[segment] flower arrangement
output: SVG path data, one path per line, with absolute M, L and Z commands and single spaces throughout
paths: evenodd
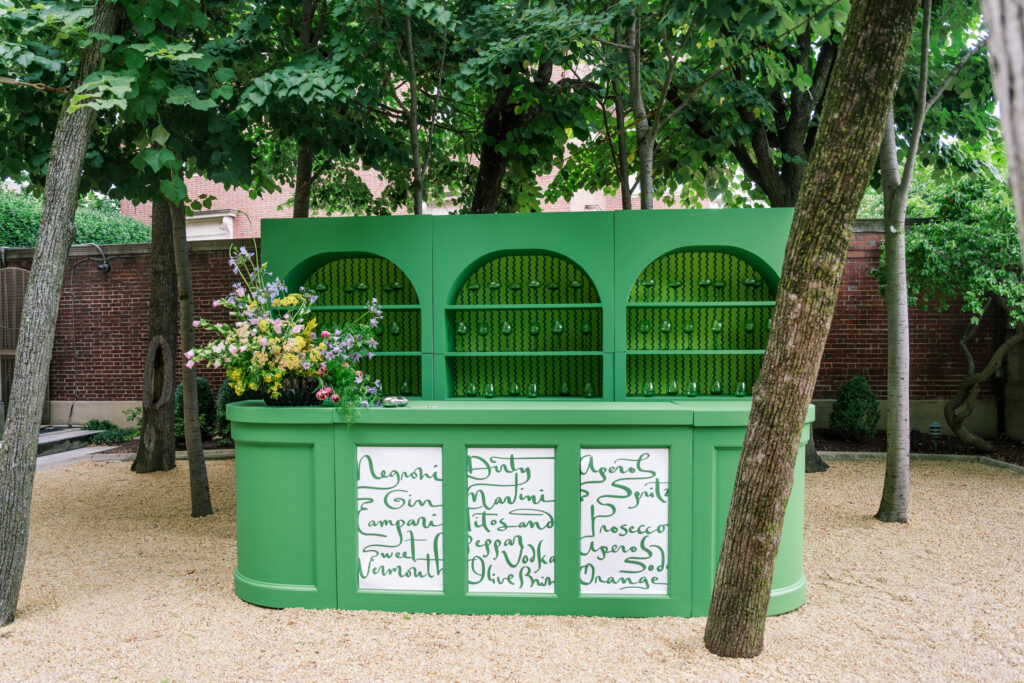
M 369 301 L 366 314 L 338 329 L 319 329 L 310 309 L 317 299 L 316 294 L 303 288 L 290 294 L 281 279 L 273 278 L 255 252 L 232 247 L 229 264 L 240 278 L 228 296 L 214 301 L 213 305 L 227 309 L 235 320 L 230 323 L 213 323 L 199 318 L 192 326 L 214 332 L 217 337 L 205 346 L 185 351 L 186 364 L 190 369 L 197 362 L 224 369 L 230 386 L 239 396 L 247 390 L 260 391 L 269 405 L 314 405 L 328 400 L 345 409 L 379 404 L 380 380 L 373 381 L 356 367 L 361 360 L 373 358 L 378 344 L 373 331 L 379 326 L 382 314 L 376 299 Z

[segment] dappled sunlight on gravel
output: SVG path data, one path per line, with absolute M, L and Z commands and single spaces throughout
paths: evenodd
M 37 474 L 28 561 L 17 622 L 0 630 L 0 679 L 164 680 L 479 679 L 691 679 L 796 678 L 813 680 L 876 679 L 1021 679 L 1024 668 L 1024 475 L 978 464 L 947 462 L 912 462 L 911 524 L 886 526 L 873 519 L 882 487 L 882 462 L 836 462 L 827 473 L 807 476 L 806 570 L 809 588 L 808 603 L 795 613 L 769 619 L 765 654 L 752 661 L 719 660 L 702 649 L 704 619 L 633 619 L 417 615 L 365 612 L 270 610 L 249 605 L 233 596 L 232 573 L 235 565 L 233 461 L 209 463 L 214 517 L 191 519 L 184 462 L 174 472 L 135 476 L 126 462 L 84 463 Z

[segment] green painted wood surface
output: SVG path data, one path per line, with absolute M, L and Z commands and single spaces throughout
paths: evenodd
M 620 616 L 705 615 L 738 455 L 751 401 L 735 399 L 634 403 L 563 401 L 414 401 L 406 408 L 360 410 L 349 425 L 338 411 L 328 408 L 267 408 L 260 400 L 231 404 L 228 409 L 235 440 L 239 567 L 235 579 L 237 596 L 260 605 L 460 613 L 521 613 Z M 669 448 L 669 593 L 663 596 L 596 596 L 580 594 L 580 452 L 582 448 Z M 467 447 L 555 448 L 555 594 L 469 593 L 467 583 Z M 356 497 L 356 448 L 360 446 L 441 446 L 443 469 L 444 588 L 441 593 L 359 590 L 357 578 Z M 797 608 L 805 599 L 802 559 L 803 488 L 801 458 L 786 518 L 769 611 L 777 613 Z
M 382 356 L 365 369 L 382 379 L 385 393 L 438 399 L 480 396 L 485 386 L 493 383 L 496 397 L 517 400 L 534 383 L 540 397 L 613 401 L 684 399 L 686 384 L 696 383 L 700 398 L 709 398 L 721 383 L 723 397 L 733 394 L 742 381 L 749 395 L 760 370 L 760 359 L 750 353 L 764 348 L 792 211 L 788 209 L 747 209 L 535 214 L 279 219 L 263 221 L 263 257 L 290 286 L 308 285 L 320 294 L 318 320 L 334 325 L 359 315 L 361 300 L 375 295 L 385 306 L 380 338 L 382 352 L 419 355 L 418 359 Z M 609 361 L 584 358 L 586 353 L 612 354 Z M 559 357 L 579 353 L 577 360 Z

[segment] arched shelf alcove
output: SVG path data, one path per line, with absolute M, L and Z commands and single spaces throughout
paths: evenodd
M 493 253 L 478 260 L 456 281 L 445 306 L 445 352 L 446 396 L 453 398 L 601 398 L 604 392 L 603 313 L 598 290 L 590 276 L 576 263 L 551 251 Z
M 722 396 L 749 396 L 760 369 L 774 305 L 775 276 L 758 258 L 736 249 L 700 249 L 688 248 L 664 254 L 647 265 L 633 282 L 626 307 L 625 340 L 626 359 L 625 393 L 628 398 L 686 398 Z
M 369 253 L 335 253 L 307 276 L 302 285 L 315 292 L 318 298 L 312 309 L 321 327 L 337 327 L 357 319 L 365 313 L 367 303 L 375 298 L 381 305 L 384 315 L 377 338 L 380 345 L 375 358 L 363 362 L 370 376 L 380 379 L 384 395 L 424 396 L 423 376 L 422 319 L 421 301 L 410 278 L 392 260 Z

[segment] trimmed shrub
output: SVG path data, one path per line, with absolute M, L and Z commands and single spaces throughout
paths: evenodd
M 151 241 L 151 229 L 136 219 L 120 215 L 110 204 L 94 198 L 87 198 L 80 204 L 75 217 L 76 234 L 75 243 L 96 243 L 101 244 L 147 242 Z M 41 200 L 31 195 L 16 192 L 0 191 L 0 246 L 32 248 L 36 246 L 41 214 Z
M 214 428 L 216 413 L 216 406 L 215 399 L 208 381 L 201 377 L 197 377 L 197 398 L 200 426 L 203 434 L 210 435 Z M 183 397 L 183 384 L 179 383 L 176 388 L 174 396 L 175 426 L 175 437 L 184 438 Z
M 242 395 L 238 395 L 230 385 L 226 378 L 220 386 L 216 399 L 216 416 L 214 424 L 214 432 L 223 438 L 230 438 L 230 424 L 226 417 L 226 408 L 228 404 L 240 401 L 260 398 L 260 394 L 258 391 L 246 390 Z
M 849 440 L 858 441 L 865 441 L 874 436 L 880 415 L 878 401 L 864 376 L 855 376 L 843 384 L 838 390 L 830 418 L 830 427 L 836 435 Z

